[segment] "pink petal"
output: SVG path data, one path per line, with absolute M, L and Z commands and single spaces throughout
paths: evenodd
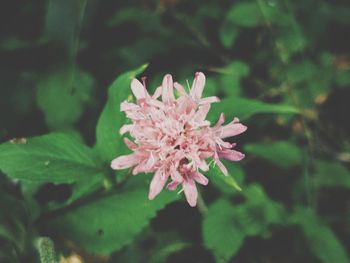
M 223 141 L 221 138 L 216 138 L 216 142 L 220 147 L 218 148 L 222 148 L 222 147 L 231 149 L 233 146 L 231 143 Z
M 134 126 L 133 124 L 127 124 L 123 125 L 120 129 L 120 134 L 122 135 L 126 133 L 126 132 L 130 132 Z
M 191 88 L 190 95 L 193 99 L 198 100 L 201 98 L 202 94 L 205 84 L 205 76 L 202 72 L 198 72 L 195 74 L 195 78 L 194 80 Z
M 137 145 L 132 142 L 132 141 L 127 138 L 124 138 L 124 142 L 129 149 L 133 150 L 137 148 Z
M 210 96 L 212 97 L 207 97 L 202 99 L 199 101 L 199 105 L 209 104 L 217 102 L 220 102 L 220 99 L 219 98 L 215 96 Z
M 133 175 L 137 175 L 139 173 L 145 172 L 149 172 L 150 170 L 149 163 L 148 165 L 147 160 L 143 160 L 145 161 L 139 162 L 138 163 L 135 167 L 132 172 Z
M 218 155 L 220 158 L 232 161 L 238 161 L 242 160 L 245 156 L 246 155 L 238 151 L 232 150 L 228 150 L 226 151 L 218 151 Z
M 186 96 L 188 95 L 182 85 L 176 82 L 174 84 L 175 89 L 178 91 L 181 96 Z
M 155 91 L 153 95 L 152 96 L 153 99 L 157 99 L 160 95 L 161 97 L 162 91 L 162 86 L 159 86 Z
M 198 172 L 194 172 L 192 175 L 193 179 L 197 182 L 203 185 L 207 185 L 208 183 L 208 178 L 207 178 L 202 174 Z
M 194 180 L 190 179 L 189 180 L 185 180 L 182 184 L 182 185 L 187 201 L 191 207 L 195 207 L 197 202 L 197 198 L 198 194 L 196 186 Z
M 175 167 L 172 167 L 170 171 L 171 171 L 171 178 L 172 180 L 177 182 L 180 183 L 183 181 L 183 178 L 180 173 L 179 173 Z
M 206 104 L 201 106 L 200 106 L 193 119 L 194 119 L 194 123 L 195 122 L 201 123 L 200 122 L 204 121 L 210 109 L 210 104 Z
M 154 99 L 149 99 L 148 102 L 149 105 L 160 108 L 160 109 L 164 109 L 165 108 L 163 103 L 161 101 Z
M 231 137 L 242 133 L 247 130 L 247 127 L 240 123 L 232 122 L 227 125 L 222 127 L 222 133 L 220 137 L 223 138 Z
M 131 88 L 134 95 L 138 100 L 144 98 L 148 97 L 149 95 L 147 91 L 143 85 L 139 80 L 135 79 L 133 79 L 131 83 Z
M 173 80 L 171 75 L 169 74 L 168 74 L 164 76 L 162 84 L 162 100 L 163 102 L 168 103 L 175 100 L 174 94 L 173 91 Z
M 179 183 L 174 181 L 172 182 L 167 185 L 167 189 L 172 190 L 170 191 L 174 191 L 177 187 Z
M 219 168 L 223 173 L 226 177 L 228 174 L 228 172 L 226 168 L 221 161 L 217 159 L 216 161 L 215 159 L 215 161 Z
M 208 171 L 209 169 L 209 167 L 205 161 L 206 160 L 202 160 L 198 166 L 202 171 Z
M 168 178 L 167 176 L 162 175 L 162 173 L 158 170 L 153 177 L 150 186 L 149 196 L 148 196 L 150 200 L 153 200 L 162 190 Z
M 134 154 L 129 154 L 131 155 L 126 155 L 118 157 L 111 162 L 111 168 L 117 170 L 129 168 L 135 165 L 139 162 L 139 158 Z
M 121 103 L 121 105 L 120 110 L 123 111 L 138 110 L 140 107 L 137 105 L 136 104 L 125 101 Z
M 217 128 L 221 126 L 224 122 L 225 120 L 224 115 L 225 114 L 221 113 L 219 119 L 215 125 L 215 128 Z

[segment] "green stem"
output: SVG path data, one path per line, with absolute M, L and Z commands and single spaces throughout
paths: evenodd
M 203 216 L 208 212 L 208 208 L 200 192 L 198 190 L 198 196 L 197 205 L 198 209 Z

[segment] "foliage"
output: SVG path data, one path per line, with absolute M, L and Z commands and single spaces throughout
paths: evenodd
M 4 5 L 0 11 L 0 78 L 1 82 L 0 113 L 0 262 L 69 262 L 74 258 L 86 262 L 248 262 L 350 262 L 349 235 L 350 147 L 348 119 L 350 77 L 350 6 L 348 1 L 307 0 L 303 1 L 278 0 L 142 1 L 49 0 Z M 206 175 L 210 181 L 207 187 L 199 187 L 198 209 L 188 207 L 183 200 L 183 193 L 164 191 L 152 202 L 146 198 L 152 174 L 130 176 L 129 170 L 115 172 L 110 169 L 111 159 L 128 152 L 118 129 L 128 121 L 120 110 L 120 102 L 131 99 L 130 79 L 146 76 L 147 89 L 154 91 L 164 73 L 172 73 L 187 89 L 195 71 L 202 71 L 208 76 L 204 96 L 218 96 L 221 101 L 212 105 L 208 117 L 213 126 L 223 111 L 227 123 L 237 116 L 249 129 L 237 138 L 237 148 L 242 148 L 247 157 L 240 163 L 223 161 L 230 175 L 226 176 L 212 163 Z

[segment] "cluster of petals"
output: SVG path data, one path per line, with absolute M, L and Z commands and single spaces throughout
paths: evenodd
M 209 180 L 202 173 L 208 171 L 210 162 L 218 166 L 225 176 L 229 173 L 219 158 L 234 161 L 239 161 L 244 158 L 244 154 L 233 149 L 236 145 L 224 141 L 223 139 L 237 135 L 245 131 L 247 127 L 242 124 L 235 118 L 225 126 L 223 113 L 212 128 L 206 117 L 210 109 L 211 103 L 219 102 L 218 97 L 210 97 L 202 98 L 202 94 L 205 84 L 205 75 L 197 71 L 192 86 L 188 92 L 178 83 L 174 83 L 171 74 L 165 75 L 161 86 L 156 89 L 153 95 L 149 94 L 144 84 L 134 78 L 131 83 L 131 89 L 136 99 L 136 103 L 125 101 L 121 103 L 121 109 L 132 122 L 124 125 L 120 130 L 121 134 L 129 133 L 134 141 L 124 138 L 125 145 L 133 152 L 128 155 L 120 156 L 113 160 L 110 166 L 114 169 L 123 169 L 132 168 L 132 174 L 145 173 L 154 173 L 150 186 L 149 199 L 154 199 L 166 185 L 169 190 L 175 190 L 180 184 L 190 206 L 196 206 L 198 192 L 196 187 L 196 183 L 207 185 Z M 174 96 L 174 88 L 176 92 Z

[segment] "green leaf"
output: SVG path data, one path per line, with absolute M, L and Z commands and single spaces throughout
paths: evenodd
M 220 76 L 220 84 L 221 86 L 228 95 L 232 95 L 236 96 L 240 95 L 241 91 L 241 82 L 240 84 L 241 79 L 249 75 L 250 71 L 250 70 L 249 66 L 245 63 L 240 61 L 236 61 L 232 63 L 231 63 L 221 70 L 220 73 L 222 73 Z
M 163 247 L 157 249 L 153 255 L 152 258 L 151 262 L 157 263 L 166 262 L 166 260 L 170 255 L 180 251 L 187 248 L 191 246 L 191 243 L 182 241 L 178 241 L 176 242 L 172 242 Z
M 122 9 L 114 14 L 112 18 L 108 21 L 107 25 L 110 27 L 115 27 L 124 23 L 130 23 L 137 24 L 139 28 L 147 32 L 155 32 L 160 35 L 166 36 L 170 34 L 169 29 L 163 25 L 158 12 L 151 11 L 150 9 L 146 9 L 142 8 L 142 9 L 135 7 L 128 7 Z M 148 23 L 144 23 L 145 20 Z
M 237 164 L 232 164 L 228 166 L 225 162 L 225 166 L 227 167 L 229 174 L 228 176 L 225 176 L 222 172 L 217 166 L 210 168 L 208 172 L 207 172 L 209 180 L 213 182 L 217 187 L 225 193 L 230 193 L 234 192 L 234 189 L 240 191 L 242 190 L 235 178 L 239 178 L 239 182 L 242 182 L 244 178 L 244 172 L 241 167 Z
M 269 225 L 274 224 L 279 224 L 284 223 L 285 211 L 284 207 L 279 203 L 269 198 L 262 187 L 257 184 L 253 184 L 248 187 L 242 192 L 247 200 L 245 204 L 243 204 L 244 208 L 241 213 L 237 212 L 242 222 L 245 222 L 245 227 L 247 235 L 263 235 L 267 234 L 269 229 Z
M 291 106 L 283 104 L 270 104 L 258 101 L 258 100 L 244 98 L 240 97 L 236 97 L 232 96 L 224 99 L 221 102 L 213 104 L 212 109 L 208 116 L 209 120 L 216 122 L 222 112 L 225 114 L 226 119 L 231 119 L 236 116 L 242 120 L 245 120 L 256 114 L 263 113 L 271 113 L 290 114 L 294 114 L 299 113 L 299 110 Z
M 245 2 L 241 3 L 238 3 L 233 5 L 227 14 L 226 19 L 237 25 L 244 27 L 255 27 L 263 22 L 263 17 L 258 5 L 254 2 Z
M 52 129 L 61 129 L 71 127 L 81 116 L 85 106 L 90 100 L 94 85 L 94 81 L 90 74 L 77 69 L 76 70 L 74 75 L 71 71 L 63 71 L 54 73 L 41 80 L 38 85 L 37 96 L 37 101 L 39 108 L 43 111 L 47 125 Z
M 266 160 L 282 168 L 288 168 L 292 167 L 301 163 L 302 157 L 302 152 L 300 148 L 296 145 L 290 142 L 286 141 L 275 141 L 270 143 L 250 144 L 246 144 L 244 147 L 245 152 L 256 155 L 258 157 Z
M 63 183 L 70 183 L 82 180 L 91 180 L 91 178 L 99 175 L 102 171 L 99 165 L 95 160 L 92 150 L 80 142 L 76 137 L 61 133 L 54 133 L 36 137 L 30 139 L 14 140 L 0 145 L 0 168 L 4 173 L 13 178 L 42 182 Z
M 288 32 L 286 30 L 282 31 L 282 33 L 276 40 L 276 46 L 280 57 L 285 63 L 289 62 L 290 57 L 294 54 L 300 52 L 304 50 L 307 44 L 306 40 L 302 34 L 299 28 L 295 27 L 297 28 L 294 28 Z
M 96 145 L 97 149 L 104 161 L 109 162 L 118 155 L 122 154 L 124 146 L 119 131 L 121 127 L 126 121 L 125 114 L 120 111 L 120 104 L 131 95 L 131 91 L 130 86 L 131 80 L 144 71 L 147 65 L 142 65 L 142 66 L 134 70 L 124 73 L 115 80 L 110 87 L 108 93 L 108 100 L 99 118 L 96 130 Z
M 327 187 L 337 187 L 350 188 L 350 173 L 348 169 L 343 165 L 339 162 L 333 161 L 316 161 L 315 164 L 316 169 L 315 174 L 315 182 L 318 187 L 326 186 Z
M 336 79 L 336 83 L 341 87 L 350 87 L 350 70 L 348 69 L 344 70 L 340 70 L 336 71 L 335 77 Z
M 212 251 L 215 257 L 217 262 L 226 262 L 234 255 L 235 255 L 242 245 L 245 237 L 245 234 L 240 227 L 240 223 L 235 221 L 235 213 L 232 205 L 228 201 L 221 199 L 214 203 L 210 206 L 208 212 L 205 217 L 203 222 L 202 229 L 203 238 L 205 246 Z
M 118 190 L 118 192 L 102 197 L 99 199 L 81 205 L 65 214 L 60 215 L 50 223 L 50 227 L 55 226 L 65 238 L 72 240 L 83 249 L 99 254 L 107 255 L 113 251 L 119 250 L 124 246 L 131 243 L 136 235 L 148 224 L 149 220 L 155 216 L 157 212 L 176 197 L 173 192 L 165 191 L 161 193 L 159 197 L 152 201 L 148 200 L 148 187 L 143 184 L 135 184 L 135 180 L 140 180 L 137 178 L 132 178 L 130 183 L 123 189 Z
M 302 228 L 307 242 L 310 248 L 314 255 L 324 263 L 345 263 L 350 262 L 350 260 L 347 255 L 346 250 L 332 230 L 332 229 L 325 225 L 320 222 L 317 216 L 313 211 L 305 209 L 300 207 L 301 208 L 297 208 L 291 219 L 295 224 L 300 224 Z
M 228 21 L 224 21 L 219 30 L 219 34 L 220 40 L 223 46 L 227 48 L 231 48 L 233 45 L 239 34 L 239 30 L 238 29 L 235 25 Z

